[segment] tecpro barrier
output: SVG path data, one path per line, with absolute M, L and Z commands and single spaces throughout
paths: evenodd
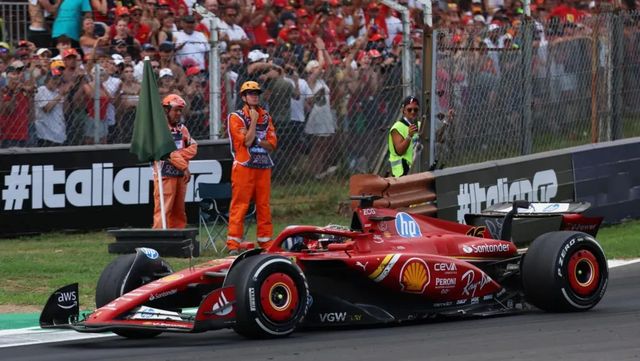
M 1 200 L 0 234 L 4 236 L 56 230 L 83 230 L 113 227 L 151 227 L 153 211 L 153 174 L 149 163 L 138 163 L 134 155 L 130 154 L 128 145 L 106 145 L 91 147 L 75 147 L 8 149 L 0 151 L 0 178 Z M 191 179 L 188 185 L 186 198 L 189 223 L 197 223 L 198 183 L 209 183 L 226 182 L 230 181 L 231 158 L 228 141 L 200 141 L 197 157 L 190 164 Z

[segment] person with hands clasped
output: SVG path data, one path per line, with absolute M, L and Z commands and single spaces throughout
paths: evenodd
M 391 168 L 391 172 L 394 177 L 400 177 L 408 174 L 414 159 L 414 148 L 418 141 L 418 131 L 420 128 L 420 123 L 418 120 L 419 104 L 418 99 L 412 96 L 407 96 L 402 103 L 402 118 L 394 123 L 389 132 L 388 139 L 389 159 Z
M 273 120 L 267 111 L 259 105 L 260 97 L 262 90 L 256 81 L 246 81 L 241 85 L 240 96 L 244 104 L 242 108 L 228 115 L 228 130 L 233 161 L 231 178 L 232 188 L 232 197 L 230 207 L 228 235 L 226 244 L 230 254 L 237 254 L 244 232 L 244 226 L 243 221 L 248 211 L 250 202 L 255 201 L 257 215 L 257 240 L 260 247 L 266 250 L 271 246 L 273 230 L 270 207 L 271 177 L 271 170 L 274 165 L 270 155 L 276 148 L 277 140 Z
M 189 161 L 197 154 L 197 143 L 191 137 L 187 128 L 179 122 L 186 104 L 185 100 L 177 94 L 168 94 L 162 101 L 171 135 L 178 149 L 170 153 L 169 159 L 162 163 L 161 174 L 167 228 L 185 228 L 187 221 L 185 209 L 185 199 L 187 187 L 191 176 L 189 169 Z M 158 175 L 154 169 L 154 217 L 153 228 L 162 228 L 162 220 L 159 193 Z

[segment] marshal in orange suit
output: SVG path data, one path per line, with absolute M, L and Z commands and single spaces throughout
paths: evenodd
M 162 103 L 166 113 L 169 129 L 178 149 L 171 153 L 169 159 L 163 162 L 161 167 L 162 183 L 167 228 L 185 228 L 187 223 L 185 207 L 185 200 L 187 185 L 190 179 L 189 162 L 197 153 L 197 144 L 190 136 L 188 129 L 179 122 L 181 115 L 186 103 L 181 97 L 175 94 L 170 94 L 163 99 Z M 154 217 L 153 228 L 162 228 L 162 220 L 159 193 L 158 175 L 154 166 Z
M 241 85 L 240 95 L 244 103 L 244 107 L 228 115 L 228 128 L 231 150 L 234 159 L 231 176 L 232 186 L 232 198 L 230 208 L 227 248 L 231 254 L 236 254 L 243 236 L 244 222 L 251 200 L 255 201 L 257 217 L 257 240 L 260 247 L 266 249 L 270 248 L 273 229 L 270 206 L 271 180 L 271 172 L 274 164 L 269 154 L 276 149 L 277 141 L 272 119 L 268 112 L 259 105 L 259 97 L 262 90 L 256 81 L 247 81 Z

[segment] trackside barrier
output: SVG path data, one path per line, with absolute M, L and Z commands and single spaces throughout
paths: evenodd
M 436 200 L 435 185 L 435 178 L 433 174 L 425 171 L 424 173 L 414 174 L 398 178 L 393 177 L 385 178 L 371 174 L 356 174 L 350 178 L 350 195 L 354 196 L 359 195 L 375 195 L 383 197 L 374 202 L 374 207 L 390 208 L 409 211 L 413 213 L 436 216 L 437 209 L 433 202 Z M 351 204 L 352 209 L 356 208 L 359 202 L 355 201 Z

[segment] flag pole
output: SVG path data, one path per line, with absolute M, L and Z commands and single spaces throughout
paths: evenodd
M 162 177 L 161 170 L 159 166 L 160 161 L 154 161 L 154 163 L 158 180 L 158 186 L 160 203 L 161 215 L 162 225 L 162 229 L 167 229 L 166 220 L 163 189 L 162 182 Z

